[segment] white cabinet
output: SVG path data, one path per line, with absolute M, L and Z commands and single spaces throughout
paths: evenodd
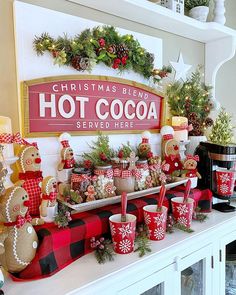
M 211 294 L 212 286 L 212 250 L 212 246 L 209 245 L 183 258 L 176 257 L 174 263 L 154 273 L 149 276 L 135 282 L 128 287 L 121 290 L 116 294 L 121 295 L 127 295 L 129 294 L 136 295 L 198 295 Z
M 177 231 L 172 234 L 168 234 L 164 240 L 157 242 L 151 242 L 152 252 L 139 259 L 137 252 L 126 255 L 116 255 L 115 260 L 101 265 L 97 263 L 93 253 L 84 256 L 74 262 L 63 270 L 49 278 L 38 281 L 16 283 L 7 278 L 3 289 L 7 295 L 13 295 L 23 293 L 27 295 L 55 294 L 60 295 L 70 294 L 89 295 L 97 294 L 110 295 L 142 295 L 153 295 L 152 291 L 157 295 L 225 295 L 225 262 L 226 248 L 229 243 L 236 240 L 236 213 L 221 213 L 213 210 L 206 222 L 202 223 L 194 221 L 192 227 L 195 231 L 190 234 L 181 231 Z M 193 289 L 192 293 L 189 293 L 192 287 Z M 156 286 L 156 290 L 151 289 Z

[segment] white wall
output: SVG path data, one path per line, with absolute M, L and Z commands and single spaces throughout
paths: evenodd
M 67 14 L 20 2 L 15 2 L 15 26 L 17 57 L 17 69 L 19 96 L 21 95 L 20 90 L 20 84 L 22 81 L 44 77 L 66 75 L 78 75 L 77 71 L 71 67 L 54 65 L 52 57 L 47 53 L 42 56 L 38 56 L 34 50 L 32 44 L 35 35 L 40 36 L 43 32 L 47 32 L 51 35 L 55 37 L 64 33 L 68 33 L 68 37 L 72 37 L 87 28 L 91 28 L 103 24 Z M 42 168 L 45 175 L 55 175 L 57 164 L 60 158 L 59 154 L 61 146 L 58 138 L 32 138 L 27 141 L 37 141 L 38 143 L 42 158 Z M 125 34 L 129 33 L 134 35 L 139 41 L 144 48 L 156 55 L 155 62 L 155 67 L 159 68 L 162 67 L 162 41 L 160 38 L 147 36 L 136 32 L 133 32 L 122 29 L 118 29 L 121 34 Z M 95 138 L 92 136 L 73 136 L 71 140 L 71 144 L 77 156 L 88 150 L 88 146 Z M 137 145 L 141 139 L 141 135 L 127 134 L 115 135 L 110 136 L 111 145 L 115 148 L 128 141 L 133 145 Z M 119 72 L 102 65 L 97 65 L 90 74 L 98 75 L 117 76 Z M 150 83 L 140 75 L 133 72 L 126 72 L 119 75 L 120 77 L 145 84 Z M 159 134 L 153 134 L 151 142 L 154 153 L 160 154 L 160 138 Z M 39 22 L 38 19 L 43 19 L 43 22 Z

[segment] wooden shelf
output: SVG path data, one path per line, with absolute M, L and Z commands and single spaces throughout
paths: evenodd
M 214 22 L 204 23 L 183 15 L 180 15 L 166 8 L 146 0 L 105 0 L 93 1 L 95 0 L 66 0 L 75 3 L 101 11 L 116 16 L 155 28 L 200 42 L 206 43 L 227 37 L 236 37 L 236 31 L 234 30 Z

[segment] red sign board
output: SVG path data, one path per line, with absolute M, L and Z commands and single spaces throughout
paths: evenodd
M 40 136 L 55 135 L 65 131 L 79 134 L 98 131 L 121 132 L 149 130 L 156 130 L 160 129 L 162 112 L 163 97 L 152 89 L 144 85 L 122 79 L 100 76 L 76 76 L 47 78 L 39 80 L 24 81 L 24 112 L 23 116 L 24 124 L 24 136 Z

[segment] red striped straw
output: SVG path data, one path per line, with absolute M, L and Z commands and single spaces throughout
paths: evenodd
M 187 203 L 191 188 L 191 181 L 189 178 L 186 184 L 184 195 L 184 198 L 183 203 Z
M 126 222 L 126 218 L 127 204 L 127 193 L 125 192 L 123 192 L 121 196 L 121 222 Z
M 166 192 L 166 188 L 164 184 L 162 184 L 161 187 L 159 195 L 158 203 L 157 207 L 157 211 L 161 211 L 162 210 L 162 206 Z

